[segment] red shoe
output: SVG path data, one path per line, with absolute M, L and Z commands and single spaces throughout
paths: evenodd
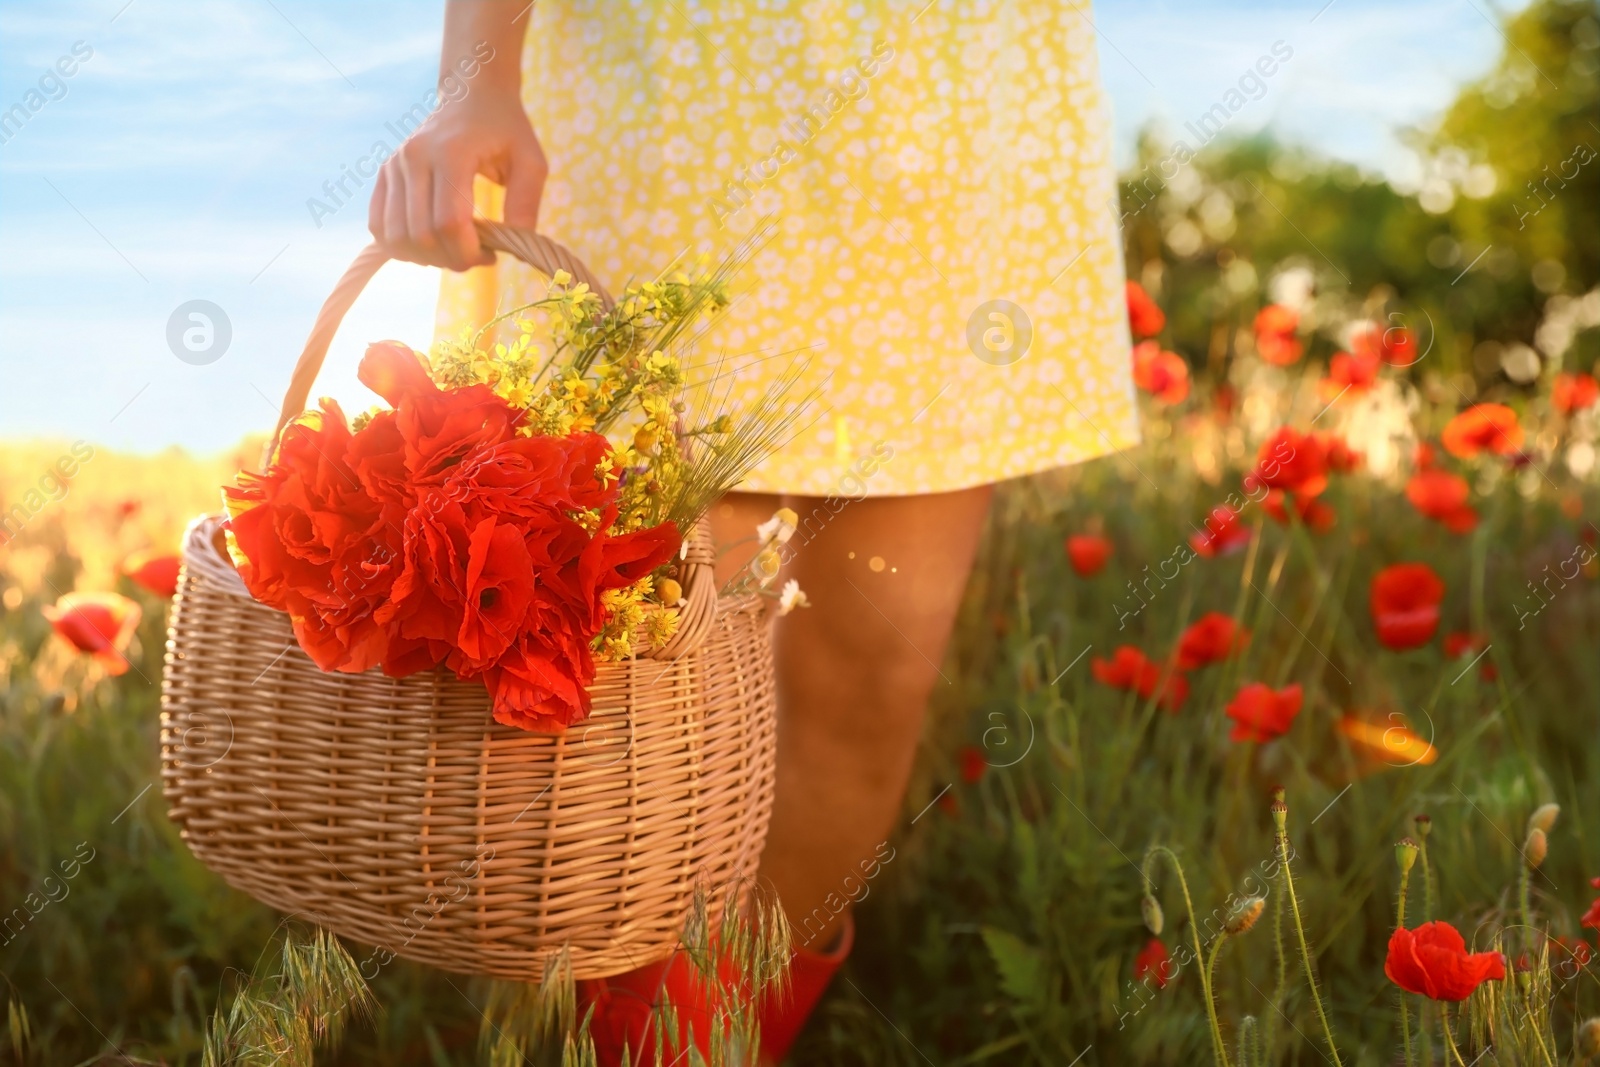
M 673 1034 L 666 1035 L 666 1062 L 687 1063 L 690 1043 L 709 1061 L 709 1045 L 717 989 L 701 977 L 681 949 L 668 958 L 616 976 L 577 982 L 577 1008 L 580 1021 L 592 1005 L 593 1015 L 590 1030 L 600 1067 L 619 1067 L 626 1047 L 632 1065 L 654 1064 L 655 1035 L 654 1008 L 671 1004 L 675 1010 L 678 1030 L 675 1044 Z
M 763 1064 L 777 1065 L 782 1062 L 834 975 L 851 951 L 854 935 L 853 917 L 846 911 L 843 924 L 833 947 L 824 954 L 803 948 L 796 950 L 790 964 L 787 987 L 783 993 L 764 1000 L 759 1011 L 761 1056 Z

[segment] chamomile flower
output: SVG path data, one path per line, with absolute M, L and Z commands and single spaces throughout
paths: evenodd
M 795 579 L 789 579 L 782 588 L 778 602 L 778 612 L 780 616 L 786 615 L 796 608 L 810 607 L 808 598 Z
M 781 506 L 770 519 L 758 525 L 757 534 L 760 543 L 764 545 L 787 543 L 797 530 L 798 517 L 792 509 Z

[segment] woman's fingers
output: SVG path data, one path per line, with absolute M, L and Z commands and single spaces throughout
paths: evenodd
M 547 174 L 547 165 L 541 146 L 531 132 L 528 139 L 514 144 L 509 164 L 504 205 L 504 219 L 507 224 L 531 228 L 536 227 L 541 198 Z
M 415 138 L 402 145 L 399 155 L 406 182 L 404 202 L 408 240 L 421 262 L 436 263 L 439 245 L 433 217 L 433 162 L 430 147 L 426 142 Z
M 379 170 L 373 193 L 369 200 L 368 219 L 369 231 L 377 242 L 381 244 L 385 242 L 385 211 L 387 199 L 387 168 L 384 164 Z
M 412 258 L 406 210 L 406 177 L 397 153 L 385 163 L 382 173 L 385 178 L 383 209 L 383 231 L 379 238 L 380 242 L 394 255 L 401 258 Z
M 519 101 L 513 95 L 504 100 L 481 99 L 469 109 L 467 97 L 436 112 L 382 166 L 369 209 L 369 227 L 381 246 L 395 258 L 461 271 L 493 260 L 492 254 L 482 248 L 474 224 L 474 176 L 481 174 L 506 187 L 504 219 L 510 224 L 532 227 L 536 220 L 546 174 L 545 158 Z
M 447 153 L 445 158 L 435 169 L 432 193 L 433 201 L 433 218 L 438 237 L 441 265 L 453 270 L 464 270 L 472 266 L 493 262 L 493 254 L 482 249 L 474 223 L 473 183 L 477 169 L 473 160 L 465 155 Z

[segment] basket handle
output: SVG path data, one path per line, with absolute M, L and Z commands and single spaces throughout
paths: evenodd
M 366 246 L 343 275 L 319 311 L 309 337 L 297 363 L 262 463 L 265 467 L 285 427 L 303 412 L 334 336 L 350 308 L 380 267 L 392 257 L 376 243 Z M 714 551 L 708 523 L 703 520 L 693 531 L 684 531 L 687 548 L 679 569 L 687 602 L 680 610 L 679 630 L 663 648 L 646 654 L 648 659 L 673 660 L 692 653 L 706 638 L 715 624 L 718 600 L 714 575 Z M 562 269 L 596 293 L 606 311 L 614 307 L 614 300 L 591 270 L 565 246 L 530 229 L 482 219 L 473 220 L 483 247 L 510 255 L 550 277 Z
M 321 369 L 332 340 L 349 309 L 379 268 L 392 257 L 376 243 L 367 246 L 342 276 L 320 310 L 290 380 L 277 423 L 267 445 L 266 454 L 269 458 L 286 425 L 305 411 L 312 386 Z M 590 269 L 566 247 L 530 229 L 477 218 L 474 223 L 483 247 L 511 255 L 549 276 L 563 269 L 596 293 L 607 311 L 614 305 L 611 297 Z

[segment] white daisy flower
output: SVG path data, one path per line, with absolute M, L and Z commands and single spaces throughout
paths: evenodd
M 798 607 L 809 607 L 809 602 L 807 596 L 800 588 L 796 579 L 790 579 L 786 583 L 780 593 L 778 615 L 786 615 Z

